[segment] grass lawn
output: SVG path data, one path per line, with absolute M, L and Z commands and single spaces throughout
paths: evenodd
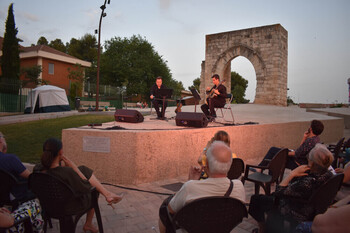
M 78 127 L 92 123 L 101 123 L 114 121 L 114 115 L 92 115 L 71 116 L 62 118 L 50 119 L 19 123 L 0 126 L 0 130 L 5 136 L 8 146 L 8 153 L 16 154 L 21 160 L 22 162 L 35 163 L 39 163 L 42 150 L 42 146 L 45 140 L 50 137 L 53 137 L 61 139 L 62 133 L 62 129 Z

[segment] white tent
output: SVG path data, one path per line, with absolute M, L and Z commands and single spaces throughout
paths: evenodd
M 69 102 L 68 102 L 65 90 L 51 85 L 44 85 L 34 89 L 30 91 L 28 95 L 24 113 L 38 113 L 53 112 L 70 111 Z

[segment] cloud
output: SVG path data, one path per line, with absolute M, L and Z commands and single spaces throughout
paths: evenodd
M 23 18 L 33 22 L 37 22 L 39 21 L 39 17 L 35 15 L 27 13 L 28 12 L 23 12 L 25 13 L 20 13 L 20 16 L 23 17 Z
M 7 11 L 6 11 L 2 9 L 0 9 L 0 20 L 4 20 L 4 22 L 7 17 Z
M 170 6 L 171 0 L 159 0 L 160 2 L 160 8 L 164 10 L 167 10 Z

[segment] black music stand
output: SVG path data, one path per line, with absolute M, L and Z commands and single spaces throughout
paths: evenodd
M 161 100 L 163 101 L 162 114 L 164 120 L 168 119 L 165 116 L 165 100 L 167 99 L 171 99 L 171 97 L 173 93 L 173 89 L 165 88 L 161 89 L 159 89 L 159 93 L 162 98 L 161 99 L 157 98 L 153 98 L 156 100 Z
M 195 102 L 195 111 L 196 113 L 196 109 L 197 101 L 199 105 L 199 100 L 200 102 L 201 98 L 199 94 L 195 88 L 190 88 L 190 90 L 194 98 Z

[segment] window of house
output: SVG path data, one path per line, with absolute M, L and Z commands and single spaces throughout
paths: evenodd
M 54 64 L 53 63 L 49 63 L 49 69 L 48 73 L 50 74 L 54 74 Z

